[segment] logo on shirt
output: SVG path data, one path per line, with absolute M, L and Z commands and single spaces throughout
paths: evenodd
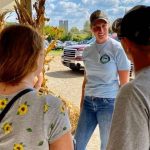
M 110 61 L 110 57 L 106 54 L 104 54 L 104 55 L 100 57 L 100 61 L 103 65 L 104 64 Z

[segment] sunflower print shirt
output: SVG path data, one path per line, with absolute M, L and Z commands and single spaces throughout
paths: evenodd
M 0 124 L 0 150 L 49 150 L 49 144 L 50 144 L 69 131 L 70 131 L 71 128 L 68 115 L 66 111 L 66 109 L 62 102 L 62 101 L 57 98 L 50 95 L 45 96 L 39 95 L 35 90 L 24 95 L 17 100 L 13 106 L 8 112 Z M 15 95 L 16 94 L 12 95 L 0 95 L 0 113 L 1 113 L 8 103 Z

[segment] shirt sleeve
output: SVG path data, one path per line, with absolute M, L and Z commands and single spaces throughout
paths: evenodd
M 49 143 L 51 143 L 53 142 L 63 135 L 71 130 L 71 127 L 67 111 L 65 105 L 64 107 L 64 103 L 60 100 L 54 97 L 52 97 L 50 103 L 48 99 L 47 100 L 47 101 L 44 107 L 45 107 L 44 111 L 45 115 L 44 113 L 45 122 L 46 130 L 47 128 L 46 132 Z
M 120 47 L 120 49 L 119 47 L 116 55 L 116 62 L 118 70 L 130 70 L 131 66 L 130 65 L 130 61 L 127 57 L 126 53 L 124 52 L 123 48 Z
M 148 112 L 144 104 L 138 100 L 139 98 L 138 92 L 135 92 L 133 88 L 130 88 L 129 84 L 126 84 L 121 90 L 117 97 L 115 107 L 110 134 L 108 143 L 107 148 L 107 150 L 148 150 L 149 148 L 149 141 L 148 118 L 147 112 Z
M 88 47 L 85 47 L 83 51 L 82 56 L 83 61 L 84 61 L 88 54 Z

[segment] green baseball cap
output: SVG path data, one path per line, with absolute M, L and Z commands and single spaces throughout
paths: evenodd
M 102 11 L 101 10 L 97 10 L 93 12 L 90 17 L 90 22 L 92 25 L 95 21 L 101 19 L 99 20 L 103 20 L 107 22 L 108 23 L 109 22 L 108 19 L 107 15 Z

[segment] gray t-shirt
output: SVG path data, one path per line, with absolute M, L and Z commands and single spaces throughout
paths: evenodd
M 113 118 L 108 145 L 107 150 L 149 150 L 150 148 L 150 67 L 148 67 L 138 72 L 134 80 L 130 82 L 123 87 L 121 89 L 117 97 L 116 102 Z
M 38 95 L 38 94 L 35 90 L 24 95 L 17 100 L 13 106 L 5 116 L 0 124 L 0 150 L 18 150 L 16 149 L 25 150 L 49 150 L 49 143 L 52 143 L 57 139 L 70 130 L 71 127 L 70 124 L 66 110 L 61 100 L 60 100 L 55 97 L 51 96 L 52 95 L 44 96 Z M 0 113 L 15 94 L 13 95 L 6 95 L 4 96 L 0 95 Z
M 95 43 L 90 46 L 85 48 L 83 52 L 83 59 L 85 67 L 86 75 L 87 83 L 86 81 L 85 94 L 87 96 L 92 96 L 104 98 L 115 98 L 117 93 L 119 89 L 119 82 L 118 71 L 125 70 L 130 70 L 130 62 L 127 57 L 120 43 L 117 41 L 111 38 L 109 38 L 105 43 L 101 44 L 99 44 Z

